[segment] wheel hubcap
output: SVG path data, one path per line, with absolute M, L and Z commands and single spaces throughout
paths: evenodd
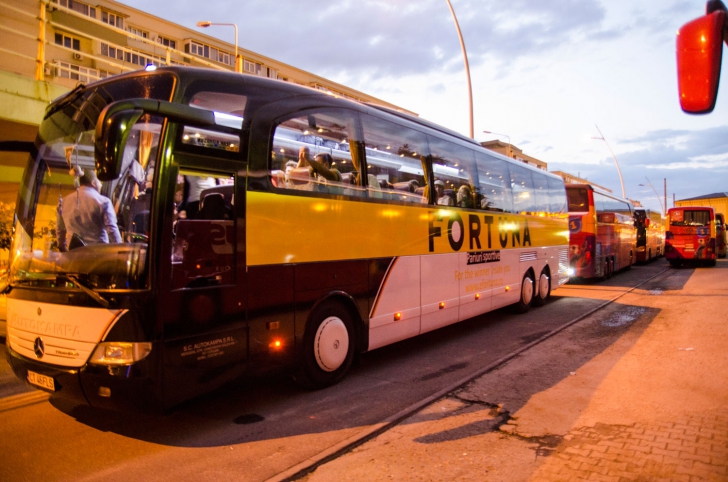
M 349 337 L 348 332 L 344 323 L 339 317 L 332 316 L 327 318 L 320 324 L 316 333 L 314 345 L 314 352 L 317 363 L 322 370 L 329 372 L 333 372 L 341 366 L 346 358 L 348 352 L 349 342 Z
M 522 302 L 527 305 L 531 303 L 534 291 L 533 282 L 530 277 L 526 277 L 523 282 L 522 289 Z
M 549 277 L 544 273 L 542 273 L 539 280 L 539 295 L 542 299 L 546 299 L 548 295 L 549 287 Z

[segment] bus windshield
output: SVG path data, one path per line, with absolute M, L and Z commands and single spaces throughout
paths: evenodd
M 710 211 L 706 210 L 687 210 L 683 211 L 671 211 L 671 226 L 709 226 L 711 219 Z
M 106 105 L 119 100 L 141 97 L 170 100 L 175 79 L 169 75 L 138 76 L 123 82 L 104 82 L 78 88 L 51 105 L 40 127 L 36 143 L 37 155 L 29 159 L 20 189 L 16 212 L 18 216 L 13 241 L 10 283 L 52 288 L 73 287 L 90 290 L 139 289 L 147 287 L 150 205 L 152 197 L 156 153 L 161 131 L 161 120 L 146 115 L 134 126 L 123 154 L 121 177 L 111 182 L 100 183 L 94 173 L 94 136 L 97 117 Z
M 568 212 L 589 212 L 589 201 L 588 190 L 585 188 L 580 188 L 568 187 L 566 191 L 568 199 Z

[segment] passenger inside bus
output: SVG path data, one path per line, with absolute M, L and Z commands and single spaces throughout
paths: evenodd
M 446 194 L 445 189 L 445 183 L 441 180 L 436 180 L 434 184 L 435 184 L 437 204 L 440 205 L 451 206 L 455 205 L 454 201 L 452 197 Z
M 471 188 L 467 185 L 462 185 L 459 189 L 457 195 L 457 206 L 465 208 L 473 208 L 474 206 Z

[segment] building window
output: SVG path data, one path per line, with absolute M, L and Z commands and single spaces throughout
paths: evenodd
M 108 57 L 136 65 L 144 67 L 151 63 L 159 67 L 160 66 L 165 64 L 165 59 L 158 56 L 153 56 L 146 54 L 113 46 L 102 41 L 100 51 L 102 56 Z M 177 62 L 170 62 L 174 65 L 183 65 Z
M 63 7 L 65 7 L 95 19 L 97 18 L 96 13 L 96 8 L 87 4 L 73 0 L 53 0 L 53 2 Z
M 246 72 L 256 75 L 261 75 L 262 70 L 262 66 L 261 64 L 244 59 L 243 64 L 243 70 Z
M 86 83 L 99 79 L 99 74 L 98 70 L 80 66 L 60 61 L 56 61 L 56 77 L 68 78 Z
M 167 47 L 169 47 L 173 49 L 176 49 L 176 41 L 165 37 L 159 36 L 157 38 L 157 42 Z
M 234 56 L 227 52 L 193 41 L 189 41 L 185 46 L 185 52 L 189 53 L 215 61 L 229 65 L 234 65 Z
M 149 33 L 146 31 L 131 26 L 127 28 L 128 31 L 133 34 L 146 39 L 149 38 Z
M 101 20 L 103 22 L 116 27 L 122 29 L 124 28 L 123 19 L 121 16 L 108 12 L 102 10 Z
M 58 33 L 55 33 L 55 44 L 60 45 L 73 50 L 80 51 L 80 40 L 75 38 Z

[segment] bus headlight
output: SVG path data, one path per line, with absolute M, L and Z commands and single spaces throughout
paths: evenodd
M 148 356 L 152 349 L 152 343 L 148 342 L 133 343 L 127 342 L 102 342 L 96 348 L 89 361 L 92 364 L 109 366 L 130 365 L 143 359 Z
M 566 273 L 568 277 L 574 276 L 575 272 L 575 269 L 573 268 L 567 268 Z

